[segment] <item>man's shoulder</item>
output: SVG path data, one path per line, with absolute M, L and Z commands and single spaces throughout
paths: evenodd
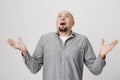
M 72 33 L 77 37 L 84 39 L 88 37 L 86 35 L 74 32 Z
M 41 36 L 47 37 L 51 37 L 56 35 L 58 33 L 54 32 L 48 32 L 50 33 L 45 33 Z

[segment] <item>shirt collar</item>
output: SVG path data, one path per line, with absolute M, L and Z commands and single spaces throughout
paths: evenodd
M 71 30 L 70 37 L 75 37 L 75 33 L 72 31 Z M 59 38 L 59 36 L 60 34 L 57 32 L 56 33 Z

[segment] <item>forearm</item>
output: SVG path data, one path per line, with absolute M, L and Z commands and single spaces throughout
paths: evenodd
M 40 58 L 42 59 L 38 61 L 38 60 L 33 57 L 28 53 L 25 54 L 25 55 L 22 53 L 23 54 L 24 62 L 29 70 L 34 74 L 38 72 L 41 68 L 43 64 L 43 61 L 42 60 L 44 59 Z
M 98 58 L 97 58 L 92 62 L 87 65 L 89 69 L 93 74 L 98 75 L 102 72 L 103 68 L 105 65 L 106 64 L 105 59 L 104 59 L 99 56 Z

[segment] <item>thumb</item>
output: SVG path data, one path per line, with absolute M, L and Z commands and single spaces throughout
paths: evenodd
M 104 39 L 101 39 L 101 45 L 104 45 Z
M 19 42 L 23 43 L 22 39 L 19 35 L 18 40 Z

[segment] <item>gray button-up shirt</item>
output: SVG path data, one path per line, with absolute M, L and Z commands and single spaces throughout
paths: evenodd
M 41 68 L 43 65 L 43 80 L 82 80 L 83 70 L 83 69 L 84 63 L 92 73 L 96 75 L 100 74 L 102 70 L 105 65 L 105 60 L 99 57 L 99 56 L 96 58 L 95 54 L 89 41 L 86 36 L 73 32 L 71 33 L 71 37 L 67 39 L 65 43 L 63 44 L 62 40 L 60 39 L 58 34 L 54 32 L 52 33 L 48 33 L 42 36 L 39 41 L 35 50 L 32 57 L 28 52 L 28 55 L 26 56 L 24 56 L 25 63 L 29 70 L 33 73 L 37 73 Z

